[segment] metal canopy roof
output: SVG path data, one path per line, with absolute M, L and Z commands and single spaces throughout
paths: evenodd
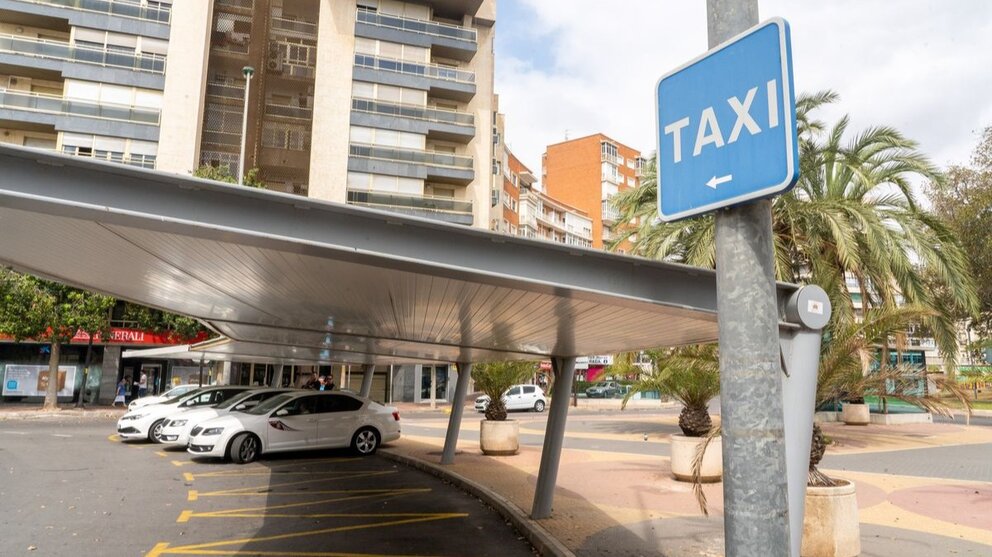
M 235 341 L 222 337 L 193 344 L 175 345 L 156 348 L 126 350 L 122 352 L 122 358 L 151 358 L 155 359 L 205 361 L 234 361 L 261 364 L 290 365 L 311 365 L 320 363 L 321 359 L 303 357 L 310 354 L 302 350 L 280 348 L 278 352 L 271 351 L 269 346 Z
M 429 220 L 28 149 L 0 146 L 0 264 L 146 305 L 195 317 L 237 343 L 216 348 L 241 355 L 356 364 L 389 364 L 409 362 L 461 362 L 579 356 L 717 340 L 715 276 L 711 271 L 508 236 Z M 780 308 L 796 286 L 779 284 Z

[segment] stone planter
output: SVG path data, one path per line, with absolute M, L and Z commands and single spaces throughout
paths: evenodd
M 482 420 L 480 424 L 480 446 L 483 454 L 494 456 L 506 456 L 518 454 L 519 449 L 519 423 L 514 420 L 496 421 Z
M 868 425 L 870 422 L 870 414 L 868 405 L 863 403 L 860 404 L 844 402 L 842 406 L 841 419 L 846 425 Z
M 861 552 L 858 510 L 854 483 L 846 480 L 838 480 L 841 484 L 834 487 L 820 487 L 808 486 L 805 499 L 805 510 L 801 551 L 801 557 L 855 557 Z
M 677 480 L 691 483 L 693 475 L 692 464 L 698 447 L 705 441 L 705 437 L 690 437 L 680 434 L 672 434 L 671 439 L 671 461 L 672 473 Z M 700 476 L 700 482 L 705 483 L 719 482 L 722 477 L 722 441 L 720 437 L 715 437 L 709 444 L 703 458 Z

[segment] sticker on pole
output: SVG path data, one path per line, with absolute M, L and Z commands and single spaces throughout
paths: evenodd
M 666 223 L 789 191 L 798 179 L 798 151 L 789 26 L 784 19 L 774 18 L 758 25 L 659 79 L 656 90 L 658 142 L 659 215 Z

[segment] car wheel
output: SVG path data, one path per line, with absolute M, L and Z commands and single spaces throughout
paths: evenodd
M 541 400 L 539 400 L 535 402 L 534 408 L 535 412 L 539 413 L 544 411 L 546 406 L 545 402 Z
M 160 419 L 152 424 L 149 430 L 148 436 L 149 440 L 155 443 L 162 443 L 161 435 L 164 428 L 165 419 Z
M 229 451 L 229 457 L 234 463 L 241 464 L 245 464 L 250 463 L 257 459 L 260 451 L 260 445 L 258 439 L 253 435 L 246 433 L 240 433 L 232 440 Z
M 355 433 L 352 442 L 352 449 L 360 455 L 370 455 L 375 453 L 379 445 L 380 439 L 378 432 L 375 429 L 366 427 L 359 430 Z

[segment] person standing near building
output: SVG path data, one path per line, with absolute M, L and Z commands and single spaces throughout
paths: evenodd
M 142 371 L 139 379 L 138 388 L 139 386 L 138 393 L 138 397 L 143 397 L 147 395 L 147 384 L 148 380 L 146 372 Z
M 116 407 L 117 403 L 120 402 L 125 407 L 127 403 L 126 398 L 129 386 L 128 384 L 129 378 L 124 376 L 117 385 L 117 389 L 116 396 L 112 404 L 112 407 Z

